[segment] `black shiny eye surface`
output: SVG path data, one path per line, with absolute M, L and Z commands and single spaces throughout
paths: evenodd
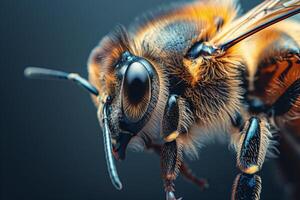
M 127 92 L 128 99 L 130 103 L 135 104 L 139 104 L 137 103 L 141 102 L 145 95 L 149 90 L 149 75 L 147 71 L 144 66 L 140 63 L 138 62 L 134 62 L 129 66 L 125 75 L 124 82 L 124 88 Z
M 147 109 L 150 102 L 151 92 L 151 81 L 149 73 L 146 68 L 142 62 L 137 61 L 130 64 L 126 70 L 123 80 L 122 89 L 122 102 L 123 110 L 127 118 L 131 121 L 135 122 L 141 119 Z

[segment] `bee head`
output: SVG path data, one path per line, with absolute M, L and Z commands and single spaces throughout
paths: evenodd
M 163 74 L 159 70 L 158 64 L 145 53 L 141 49 L 137 48 L 135 44 L 126 31 L 122 28 L 118 28 L 107 36 L 103 38 L 98 46 L 92 51 L 89 61 L 89 79 L 91 83 L 97 87 L 100 92 L 99 98 L 93 97 L 94 102 L 100 112 L 98 112 L 101 125 L 102 114 L 101 110 L 105 102 L 106 96 L 110 97 L 108 120 L 113 147 L 113 153 L 116 159 L 125 160 L 125 155 L 128 144 L 132 147 L 142 147 L 144 141 L 159 133 L 157 124 L 159 121 L 157 116 L 164 107 L 163 102 L 165 102 L 164 78 L 159 74 Z M 141 142 L 130 142 L 133 140 Z
M 158 78 L 157 74 L 152 64 L 144 58 L 136 56 L 127 51 L 125 51 L 121 56 L 115 67 L 114 74 L 116 78 L 114 85 L 113 93 L 110 94 L 112 99 L 110 106 L 110 118 L 109 118 L 112 135 L 114 156 L 118 159 L 124 159 L 127 145 L 134 136 L 141 132 L 151 117 L 151 115 L 156 105 L 159 93 L 158 86 L 159 88 Z

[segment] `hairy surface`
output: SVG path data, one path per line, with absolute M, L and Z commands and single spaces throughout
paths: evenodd
M 183 142 L 183 148 L 185 153 L 192 156 L 197 156 L 197 150 L 210 138 L 214 135 L 221 135 L 221 137 L 226 138 L 223 134 L 233 132 L 232 137 L 236 137 L 236 131 L 232 131 L 232 120 L 236 113 L 240 113 L 242 118 L 247 119 L 253 114 L 247 110 L 246 95 L 261 99 L 265 104 L 272 105 L 271 101 L 276 99 L 290 84 L 299 78 L 299 73 L 295 66 L 299 65 L 299 53 L 294 53 L 292 58 L 288 57 L 291 49 L 299 49 L 299 27 L 297 23 L 288 20 L 272 26 L 252 36 L 231 48 L 220 56 L 205 57 L 201 56 L 195 59 L 186 58 L 187 51 L 198 41 L 218 44 L 240 34 L 232 31 L 234 26 L 239 27 L 239 31 L 244 31 L 266 21 L 269 17 L 268 12 L 282 12 L 275 10 L 266 10 L 266 19 L 257 18 L 253 16 L 255 11 L 239 19 L 239 7 L 236 1 L 224 0 L 213 1 L 208 0 L 189 3 L 175 4 L 167 8 L 162 8 L 158 11 L 146 14 L 138 19 L 127 30 L 121 26 L 100 41 L 99 46 L 94 49 L 89 60 L 89 79 L 101 91 L 114 97 L 112 120 L 115 128 L 114 132 L 120 131 L 118 127 L 118 118 L 120 114 L 120 101 L 118 97 L 121 86 L 116 76 L 115 67 L 124 51 L 128 51 L 135 55 L 147 59 L 154 67 L 158 77 L 156 88 L 158 91 L 157 102 L 152 113 L 148 113 L 147 122 L 138 135 L 146 140 L 160 140 L 160 126 L 168 96 L 173 93 L 180 95 L 179 118 L 179 126 L 182 133 L 179 137 Z M 282 80 L 278 79 L 278 75 L 268 76 L 273 65 L 277 66 L 279 70 L 275 69 L 276 74 L 281 74 L 286 62 L 292 62 L 294 68 L 288 72 Z M 285 116 L 298 116 L 298 107 L 299 101 L 298 96 L 291 103 L 291 107 Z M 135 146 L 143 147 L 143 140 L 135 139 L 131 143 L 136 142 Z M 94 98 L 95 105 L 99 106 L 99 100 Z M 233 139 L 234 147 L 237 140 Z M 270 0 L 269 5 L 275 2 Z

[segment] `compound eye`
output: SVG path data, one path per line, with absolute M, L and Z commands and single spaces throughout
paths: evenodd
M 146 112 L 150 102 L 151 94 L 151 82 L 149 74 L 143 63 L 137 61 L 130 64 L 126 70 L 123 81 L 122 88 L 122 103 L 123 111 L 128 119 L 132 122 L 136 122 L 140 120 Z

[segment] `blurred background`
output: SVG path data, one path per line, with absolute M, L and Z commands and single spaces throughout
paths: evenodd
M 0 23 L 1 33 L 0 37 L 1 103 L 0 120 L 1 154 L 0 195 L 1 200 L 36 200 L 40 199 L 83 200 L 143 199 L 164 199 L 163 185 L 160 178 L 159 159 L 155 154 L 145 153 L 129 153 L 125 162 L 118 163 L 118 169 L 125 188 L 121 191 L 115 190 L 110 182 L 106 169 L 101 134 L 96 115 L 96 110 L 89 95 L 75 85 L 61 82 L 26 80 L 23 76 L 23 70 L 27 65 L 40 66 L 46 66 L 50 68 L 79 73 L 87 77 L 86 63 L 90 52 L 97 44 L 99 40 L 118 24 L 129 25 L 134 18 L 145 11 L 157 8 L 161 4 L 165 5 L 170 1 L 160 0 L 143 1 L 137 0 L 124 1 L 118 0 L 87 0 L 83 1 L 75 0 L 28 0 L 24 1 L 10 0 L 0 0 Z M 210 188 L 202 193 L 198 188 L 179 177 L 176 183 L 178 197 L 183 196 L 185 200 L 202 199 L 230 199 L 232 183 L 238 171 L 235 166 L 235 155 L 228 150 L 227 144 L 210 144 L 200 152 L 200 160 L 188 162 L 196 174 L 209 180 Z M 280 178 L 276 160 L 271 160 L 266 162 L 260 174 L 263 180 L 262 199 L 284 199 L 284 187 Z M 246 10 L 257 4 L 259 0 L 243 0 L 242 7 Z

